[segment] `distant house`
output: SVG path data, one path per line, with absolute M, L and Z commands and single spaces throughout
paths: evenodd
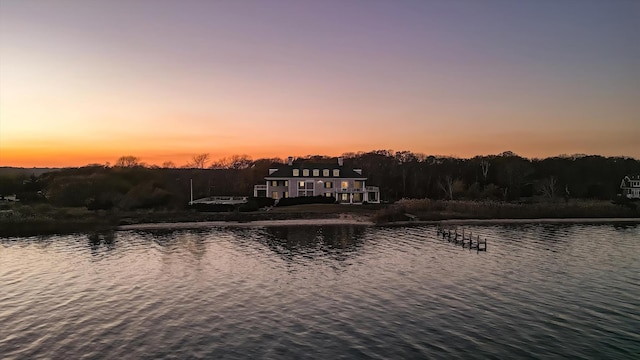
M 640 199 L 640 175 L 628 175 L 623 178 L 620 187 L 622 191 L 622 195 L 628 198 L 633 199 Z
M 13 195 L 0 195 L 0 201 L 9 202 L 16 202 L 20 201 L 15 194 L 11 194 Z
M 361 169 L 355 169 L 344 166 L 342 158 L 338 158 L 336 163 L 304 162 L 294 163 L 293 158 L 289 157 L 288 164 L 275 168 L 269 169 L 269 173 L 265 178 L 265 185 L 254 185 L 254 197 L 270 197 L 277 200 L 281 198 L 313 196 L 334 196 L 338 202 L 348 204 L 375 203 L 380 203 L 379 187 L 366 185 L 367 177 L 363 174 Z

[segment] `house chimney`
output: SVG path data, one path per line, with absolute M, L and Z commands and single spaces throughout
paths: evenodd
M 343 160 L 345 160 L 341 157 L 338 157 L 337 162 L 338 160 L 338 166 L 343 166 Z
M 293 165 L 293 158 L 294 157 L 290 156 L 288 158 L 288 165 L 291 166 Z

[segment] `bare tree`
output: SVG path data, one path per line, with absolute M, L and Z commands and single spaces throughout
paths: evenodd
M 545 197 L 552 198 L 555 196 L 555 192 L 557 181 L 557 179 L 553 176 L 551 176 L 547 179 L 545 179 L 542 185 L 542 192 Z
M 439 188 L 442 190 L 449 199 L 449 200 L 453 200 L 453 196 L 454 182 L 451 176 L 446 176 L 445 178 L 440 180 L 438 183 Z
M 244 169 L 250 167 L 253 162 L 253 160 L 247 155 L 233 155 L 231 159 L 231 165 L 230 163 L 232 169 Z
M 118 159 L 114 165 L 114 166 L 119 167 L 132 167 L 139 166 L 141 165 L 140 158 L 133 156 L 129 155 L 127 156 L 123 156 Z
M 226 159 L 226 157 L 212 163 L 210 167 L 212 169 L 245 169 L 250 167 L 254 162 L 250 156 L 246 155 L 234 155 Z
M 487 160 L 482 160 L 480 163 L 484 180 L 485 184 L 486 183 L 488 175 L 490 164 Z
M 418 160 L 415 155 L 409 151 L 399 151 L 395 153 L 396 165 L 400 167 L 401 170 L 403 191 L 401 195 L 406 196 L 406 185 L 408 173 L 408 163 L 413 162 Z
M 176 168 L 176 166 L 174 162 L 170 161 L 166 161 L 162 163 L 162 168 L 172 168 L 170 169 Z
M 210 156 L 208 153 L 201 153 L 203 154 L 199 154 L 192 157 L 192 162 L 189 164 L 191 164 L 193 168 L 203 169 L 205 168 L 207 163 L 209 162 Z

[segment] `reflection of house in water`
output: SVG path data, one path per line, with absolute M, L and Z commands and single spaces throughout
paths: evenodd
M 116 242 L 116 236 L 114 231 L 108 231 L 104 232 L 96 232 L 87 234 L 88 243 L 92 253 L 95 256 L 99 255 L 99 251 L 102 246 L 107 250 L 114 250 Z
M 141 230 L 137 231 L 139 236 L 160 247 L 165 253 L 169 254 L 178 251 L 185 251 L 192 255 L 194 259 L 201 260 L 206 253 L 206 236 L 211 233 L 211 229 L 190 229 L 186 230 L 166 229 L 154 229 L 152 230 Z
M 278 226 L 265 228 L 267 239 L 267 245 L 271 250 L 280 255 L 287 260 L 291 260 L 297 256 L 303 256 L 306 258 L 330 257 L 336 260 L 345 260 L 356 255 L 358 250 L 362 247 L 366 227 L 354 225 L 325 225 L 321 226 Z

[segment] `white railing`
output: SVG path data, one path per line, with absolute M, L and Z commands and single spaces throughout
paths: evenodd
M 341 188 L 336 190 L 337 193 L 360 193 L 364 192 L 364 189 L 362 188 Z
M 221 204 L 230 205 L 248 203 L 248 197 L 244 196 L 212 196 L 210 197 L 203 198 L 195 200 L 190 204 Z

